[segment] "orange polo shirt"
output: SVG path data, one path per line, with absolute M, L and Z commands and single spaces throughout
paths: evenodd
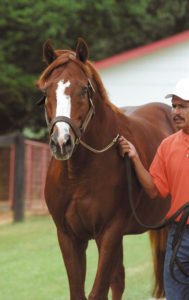
M 165 198 L 169 193 L 171 196 L 171 207 L 167 215 L 167 218 L 171 217 L 179 208 L 187 202 L 189 202 L 189 135 L 185 134 L 182 129 L 163 140 L 159 147 L 152 163 L 149 171 L 153 178 L 154 182 L 162 197 Z M 180 218 L 180 215 L 176 220 L 177 222 Z M 188 222 L 189 225 L 189 219 Z

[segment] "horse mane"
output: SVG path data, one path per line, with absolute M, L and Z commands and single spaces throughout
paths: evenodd
M 123 114 L 123 112 L 112 103 L 111 102 L 108 97 L 107 93 L 105 89 L 99 74 L 94 65 L 91 61 L 86 62 L 91 70 L 92 75 L 92 79 L 94 80 L 97 87 L 99 93 L 105 102 L 110 106 L 113 111 L 118 112 Z
M 92 81 L 94 81 L 98 91 L 102 98 L 114 111 L 117 111 L 122 112 L 118 108 L 111 103 L 109 99 L 101 79 L 100 76 L 95 68 L 93 63 L 92 62 L 88 60 L 85 64 L 78 59 L 76 58 L 76 54 L 74 51 L 68 50 L 55 50 L 55 53 L 57 57 L 43 72 L 40 77 L 39 81 L 37 83 L 40 89 L 43 90 L 45 86 L 46 82 L 54 70 L 62 66 L 70 61 L 70 60 L 78 64 L 85 74 L 87 78 L 88 78 Z

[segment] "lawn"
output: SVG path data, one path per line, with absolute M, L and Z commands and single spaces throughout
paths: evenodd
M 0 283 L 0 299 L 5 300 L 69 300 L 69 291 L 67 277 L 56 237 L 56 229 L 50 217 L 46 216 L 45 217 L 27 218 L 24 223 L 10 224 L 0 226 L 0 264 L 1 268 Z M 152 287 L 152 272 L 151 252 L 147 234 L 133 236 L 126 236 L 124 239 L 124 263 L 126 270 L 126 283 L 127 287 L 124 293 L 123 300 L 145 300 L 149 299 Z M 90 291 L 96 270 L 97 260 L 97 250 L 94 241 L 91 241 L 87 250 L 87 267 L 86 290 L 87 296 Z

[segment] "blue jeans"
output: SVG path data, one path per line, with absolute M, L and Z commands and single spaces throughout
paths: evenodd
M 172 254 L 172 241 L 175 230 L 177 225 L 174 223 L 172 225 L 168 236 L 167 247 L 164 266 L 164 283 L 166 299 L 169 300 L 189 300 L 189 285 L 188 286 L 186 285 L 180 284 L 172 278 L 169 268 L 171 256 Z M 185 228 L 185 229 L 181 244 L 178 251 L 177 256 L 182 264 L 187 273 L 189 274 L 189 226 L 188 224 Z M 175 276 L 179 281 L 183 282 L 187 282 L 189 283 L 189 277 L 184 276 L 182 272 L 179 269 L 175 263 L 174 268 L 174 272 Z

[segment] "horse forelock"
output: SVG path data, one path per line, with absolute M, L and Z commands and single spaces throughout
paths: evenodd
M 83 64 L 83 63 L 76 58 L 76 53 L 72 51 L 68 50 L 56 50 L 55 52 L 58 57 L 47 67 L 41 75 L 39 81 L 38 80 L 38 85 L 40 89 L 43 89 L 46 84 L 48 79 L 54 70 L 64 65 L 70 61 L 72 61 L 79 65 L 80 67 L 83 71 L 85 73 L 86 77 L 90 77 L 91 74 L 90 73 L 88 66 Z

